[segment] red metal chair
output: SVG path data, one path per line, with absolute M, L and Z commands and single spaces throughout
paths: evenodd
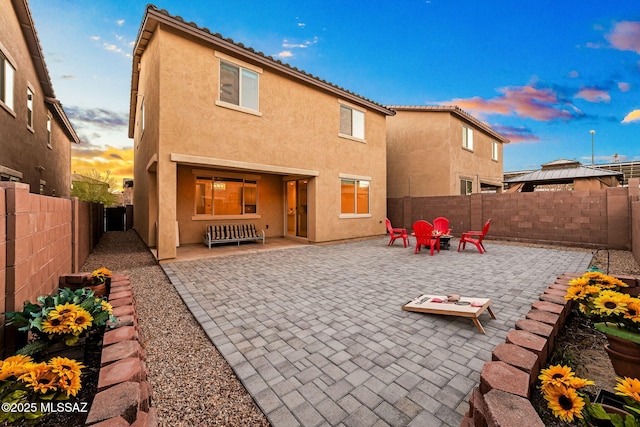
M 416 243 L 415 254 L 419 253 L 422 246 L 430 246 L 430 253 L 433 257 L 434 251 L 434 246 L 440 253 L 440 234 L 434 235 L 434 230 L 432 225 L 426 221 L 422 220 L 418 220 L 413 225 L 413 231 L 417 241 Z
M 444 235 L 450 235 L 450 234 L 452 230 L 449 226 L 449 221 L 447 218 L 443 217 L 439 217 L 433 220 L 433 228 L 437 231 Z
M 390 240 L 388 246 L 392 245 L 397 238 L 402 238 L 405 248 L 407 247 L 408 239 L 408 234 L 406 229 L 402 228 L 396 228 L 392 227 L 390 220 L 386 217 L 385 221 L 388 232 L 390 236 Z
M 464 251 L 467 242 L 475 245 L 481 254 L 485 253 L 486 250 L 482 242 L 484 238 L 488 232 L 490 226 L 491 220 L 490 218 L 484 225 L 482 231 L 471 231 L 463 233 L 460 239 L 458 247 L 458 252 L 460 252 L 461 246 Z

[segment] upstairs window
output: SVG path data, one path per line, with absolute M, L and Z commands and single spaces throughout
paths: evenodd
M 345 105 L 340 105 L 340 134 L 349 136 L 360 139 L 365 139 L 364 124 L 365 115 L 363 111 L 357 110 Z
M 4 54 L 0 50 L 0 100 L 7 107 L 13 111 L 14 109 L 14 81 L 15 69 Z
M 463 126 L 462 129 L 462 144 L 463 148 L 473 151 L 473 129 Z
M 220 101 L 245 108 L 258 111 L 258 104 L 259 84 L 258 73 L 234 64 L 222 61 L 220 63 L 220 91 L 219 93 Z
M 33 91 L 29 88 L 27 88 L 27 124 L 28 128 L 33 129 L 33 96 L 34 98 Z
M 46 126 L 47 134 L 47 146 L 48 148 L 52 148 L 52 117 L 49 113 L 47 116 L 47 122 Z
M 497 141 L 492 141 L 492 160 L 496 160 L 495 161 L 499 160 L 499 146 Z

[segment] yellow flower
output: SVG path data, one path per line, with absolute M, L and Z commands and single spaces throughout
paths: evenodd
M 577 377 L 576 377 L 569 379 L 569 380 L 567 385 L 575 389 L 579 389 L 584 387 L 588 385 L 595 385 L 594 381 L 581 378 Z
M 63 321 L 73 315 L 78 307 L 76 304 L 66 303 L 64 304 L 58 305 L 52 310 L 48 313 L 47 318 L 50 319 L 59 319 Z
M 576 379 L 575 374 L 570 367 L 566 366 L 558 365 L 553 365 L 546 369 L 542 369 L 540 374 L 538 378 L 542 381 L 542 386 L 543 390 L 548 386 L 565 385 L 569 385 L 571 380 Z
M 568 283 L 570 286 L 581 287 L 585 286 L 590 283 L 589 282 L 589 278 L 583 276 L 583 277 L 576 278 L 569 281 Z
M 80 376 L 76 376 L 72 378 L 64 377 L 59 377 L 58 384 L 59 388 L 67 394 L 67 396 L 72 396 L 70 395 L 76 396 L 81 387 Z
M 68 322 L 62 321 L 64 320 L 57 318 L 52 319 L 47 319 L 42 322 L 42 332 L 49 334 L 63 334 L 69 332 L 68 326 Z
M 61 357 L 54 357 L 49 361 L 49 365 L 54 373 L 60 377 L 64 377 L 70 379 L 81 376 L 81 369 L 85 366 L 75 360 Z
M 634 400 L 640 404 L 640 380 L 636 378 L 625 377 L 624 379 L 620 378 L 616 378 L 617 384 L 615 388 L 616 392 L 616 395 L 624 396 Z
M 579 395 L 575 389 L 562 385 L 551 385 L 544 391 L 544 397 L 548 402 L 548 406 L 552 411 L 554 416 L 555 416 L 566 422 L 572 422 L 574 417 L 583 418 L 582 414 L 582 410 L 585 404 L 584 399 Z
M 587 285 L 585 286 L 572 286 L 567 290 L 567 294 L 565 296 L 565 300 L 579 300 L 584 299 L 589 296 L 598 294 L 601 290 L 598 286 L 592 285 Z
M 614 291 L 605 290 L 600 293 L 600 295 L 593 300 L 595 309 L 599 315 L 622 315 L 626 310 L 626 303 L 623 295 Z
M 627 310 L 624 314 L 624 318 L 631 320 L 634 322 L 640 322 L 640 298 L 632 298 L 630 297 L 627 301 Z
M 33 364 L 32 358 L 30 356 L 16 355 L 10 357 L 6 359 L 0 363 L 0 380 L 4 380 L 11 377 L 18 377 L 28 371 Z
M 93 318 L 89 312 L 79 306 L 76 310 L 75 315 L 72 322 L 70 323 L 69 328 L 72 332 L 78 333 L 83 331 L 88 328 L 92 325 Z
M 39 363 L 37 364 L 33 364 L 28 371 L 21 375 L 19 379 L 34 390 L 44 394 L 50 391 L 57 391 L 57 376 L 46 363 Z
M 108 302 L 104 300 L 102 300 L 101 303 L 102 307 L 102 311 L 106 311 L 110 316 L 113 312 L 113 308 L 112 305 Z
M 112 272 L 108 269 L 104 267 L 102 267 L 93 271 L 92 274 L 93 277 L 110 277 L 112 276 Z

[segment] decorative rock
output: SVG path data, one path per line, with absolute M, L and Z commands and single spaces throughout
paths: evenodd
M 529 383 L 530 385 L 529 375 L 522 371 L 501 361 L 494 361 L 485 363 L 481 372 L 480 381 L 480 391 L 484 396 L 491 390 L 497 389 L 526 398 L 529 398 Z
M 489 427 L 525 426 L 528 427 L 544 427 L 544 424 L 531 404 L 526 398 L 521 397 L 499 390 L 493 389 L 484 395 L 486 422 Z

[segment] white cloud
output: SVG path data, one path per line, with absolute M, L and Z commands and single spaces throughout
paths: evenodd
M 619 82 L 618 85 L 618 89 L 622 92 L 627 92 L 631 89 L 631 85 L 627 82 Z
M 120 20 L 116 20 L 118 21 L 116 22 L 118 26 L 122 26 L 125 22 L 125 20 L 123 19 L 118 19 Z
M 91 39 L 95 41 L 96 41 L 100 40 L 100 36 L 91 36 Z
M 303 28 L 307 25 L 306 24 L 301 22 L 300 21 L 297 25 L 298 27 Z
M 288 58 L 293 56 L 293 53 L 290 51 L 285 50 L 277 54 L 278 57 L 281 58 Z

